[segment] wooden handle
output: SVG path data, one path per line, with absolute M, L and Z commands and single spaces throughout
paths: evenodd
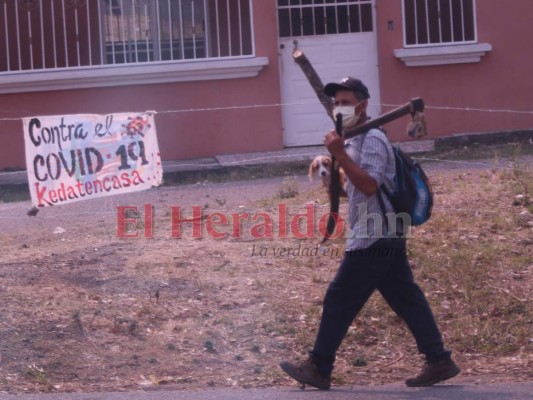
M 308 59 L 302 51 L 296 48 L 292 54 L 294 61 L 299 65 L 314 91 L 318 98 L 320 102 L 324 107 L 329 117 L 334 121 L 333 112 L 333 102 L 329 96 L 324 93 L 324 85 L 316 71 Z

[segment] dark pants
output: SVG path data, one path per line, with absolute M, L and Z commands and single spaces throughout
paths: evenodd
M 350 326 L 373 292 L 377 289 L 397 315 L 403 319 L 414 336 L 419 351 L 425 354 L 428 362 L 433 362 L 449 357 L 451 353 L 444 349 L 442 338 L 429 305 L 422 291 L 415 282 L 407 260 L 405 240 L 384 238 L 379 240 L 367 249 L 346 252 L 335 277 L 329 286 L 324 299 L 323 312 L 315 345 L 310 355 L 321 371 L 327 373 L 332 372 L 336 353 Z

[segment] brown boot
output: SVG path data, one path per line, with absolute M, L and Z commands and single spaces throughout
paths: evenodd
M 427 363 L 421 373 L 414 378 L 410 378 L 405 381 L 406 385 L 410 387 L 414 387 L 431 386 L 439 382 L 441 382 L 451 378 L 459 374 L 460 370 L 450 357 L 449 359 L 442 360 L 434 363 Z
M 310 357 L 308 360 L 298 365 L 287 362 L 281 362 L 280 366 L 284 372 L 285 372 L 294 379 L 304 385 L 309 385 L 324 390 L 330 389 L 331 385 L 331 374 L 325 374 L 319 371 L 316 365 Z

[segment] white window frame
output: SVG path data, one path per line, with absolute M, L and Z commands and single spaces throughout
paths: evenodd
M 410 67 L 453 64 L 481 62 L 481 57 L 493 49 L 489 43 L 478 43 L 477 26 L 477 20 L 476 16 L 477 8 L 476 0 L 472 0 L 473 4 L 473 19 L 474 39 L 449 42 L 414 44 L 407 44 L 407 30 L 405 26 L 406 18 L 405 1 L 401 0 L 402 8 L 403 44 L 404 48 L 394 50 L 394 56 L 404 62 L 406 66 Z
M 252 54 L 244 56 L 236 56 L 220 58 L 206 58 L 138 63 L 122 64 L 105 64 L 89 66 L 0 72 L 0 94 L 87 88 L 178 82 L 244 78 L 257 76 L 262 69 L 270 63 L 268 57 L 255 57 L 255 39 L 253 17 L 253 0 L 250 0 L 250 18 Z

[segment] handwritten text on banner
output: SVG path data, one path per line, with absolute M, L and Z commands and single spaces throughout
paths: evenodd
M 76 115 L 23 118 L 27 170 L 32 202 L 37 208 L 106 196 L 144 190 L 162 183 L 162 169 L 153 111 L 143 113 L 124 113 L 104 115 Z

